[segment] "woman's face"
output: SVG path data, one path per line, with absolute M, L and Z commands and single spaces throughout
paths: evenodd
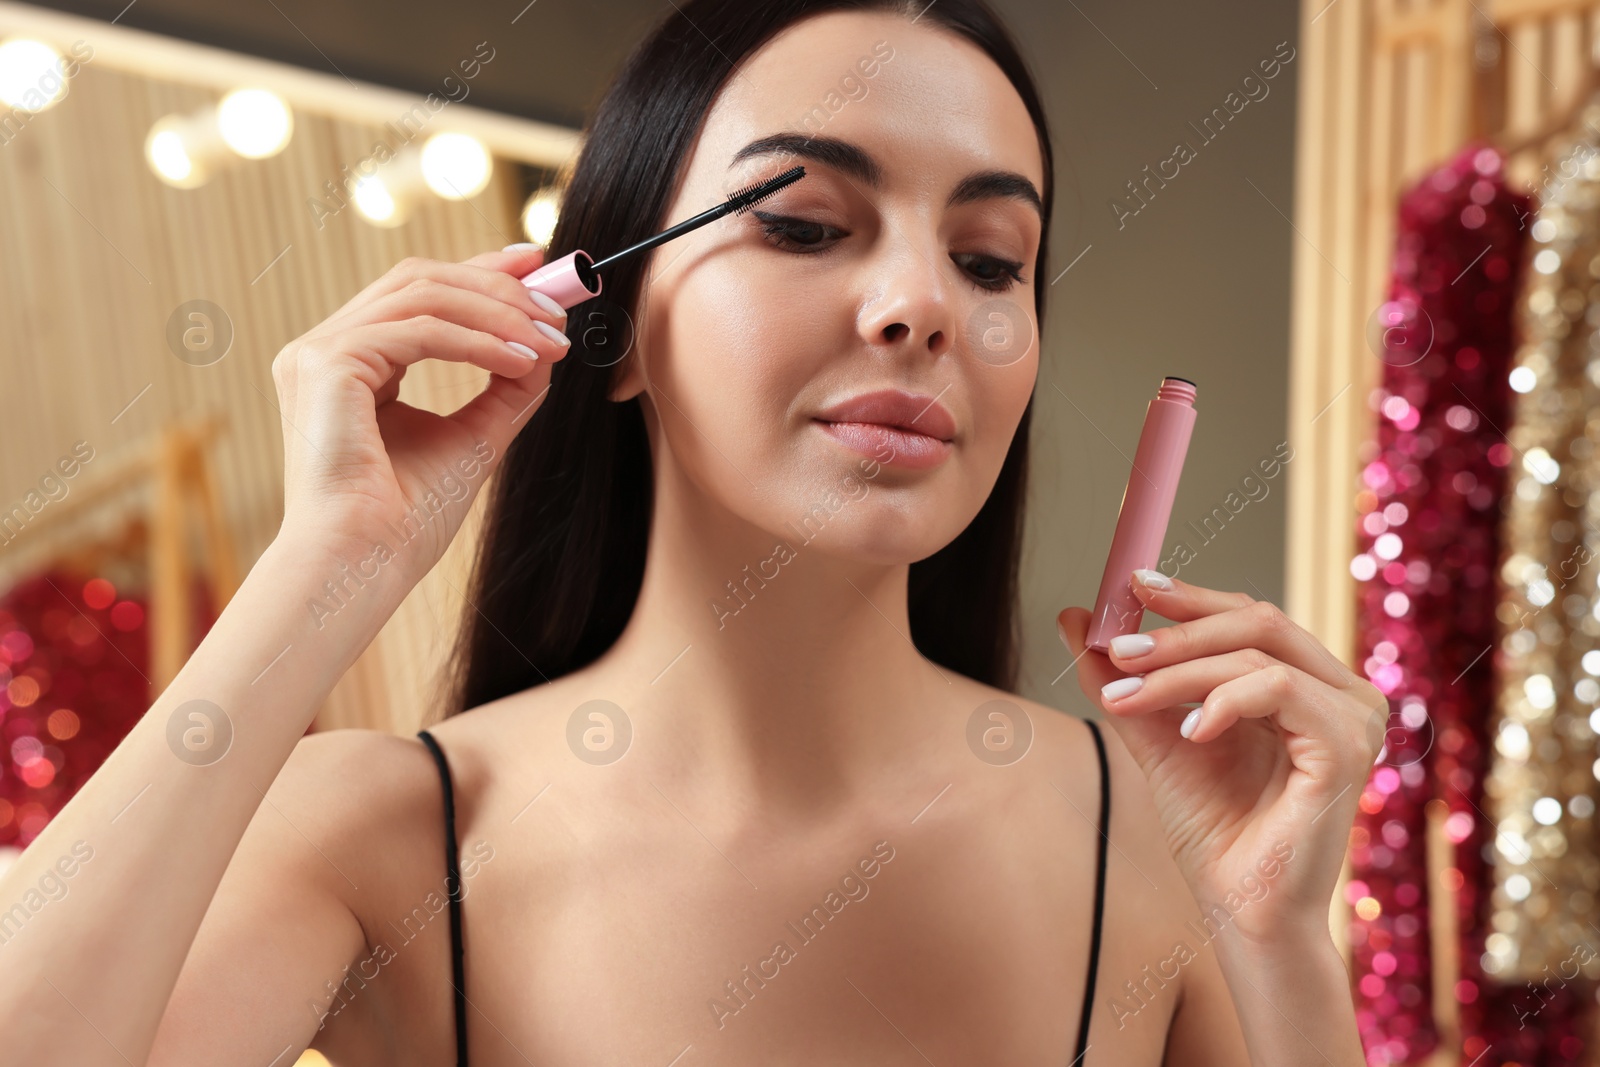
M 1033 388 L 1038 364 L 1033 267 L 1041 236 L 1042 164 L 1034 125 L 1008 79 L 981 50 L 947 31 L 897 16 L 851 12 L 819 15 L 792 26 L 748 59 L 729 81 L 707 117 L 665 221 L 668 226 L 713 207 L 735 192 L 801 164 L 806 176 L 741 214 L 727 216 L 652 251 L 638 345 L 613 396 L 621 400 L 642 391 L 658 467 L 740 518 L 791 543 L 813 536 L 831 552 L 884 563 L 907 563 L 930 555 L 954 539 L 976 514 L 993 486 Z M 884 389 L 912 394 L 903 411 L 831 412 L 840 403 Z M 787 150 L 745 150 L 774 135 L 793 139 Z M 911 433 L 863 425 L 879 420 L 910 425 Z

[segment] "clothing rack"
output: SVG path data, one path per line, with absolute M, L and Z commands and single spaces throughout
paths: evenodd
M 1522 144 L 1507 156 L 1507 181 L 1532 189 L 1540 171 L 1541 133 L 1571 115 L 1592 84 L 1600 0 L 1302 0 L 1293 251 L 1289 431 L 1301 476 L 1288 482 L 1287 609 L 1345 662 L 1353 662 L 1356 588 L 1348 567 L 1356 549 L 1351 497 L 1359 483 L 1359 448 L 1373 432 L 1367 398 L 1381 378 L 1382 364 L 1368 343 L 1368 321 L 1385 300 L 1398 199 L 1404 188 L 1475 139 Z M 1435 1064 L 1455 1063 L 1458 1011 L 1451 989 L 1458 966 L 1451 907 L 1433 911 L 1434 1014 L 1444 1036 Z M 1429 870 L 1440 871 L 1452 853 L 1440 819 L 1429 820 Z M 1330 914 L 1330 926 L 1343 947 L 1348 924 L 1347 866 Z M 1434 901 L 1449 902 L 1451 894 L 1436 878 L 1430 888 Z

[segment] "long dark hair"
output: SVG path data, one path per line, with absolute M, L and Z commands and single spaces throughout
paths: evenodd
M 577 670 L 601 656 L 620 635 L 635 606 L 645 568 L 653 490 L 649 442 L 638 396 L 621 403 L 608 399 L 618 349 L 636 314 L 647 256 L 636 256 L 609 270 L 601 297 L 568 309 L 572 350 L 552 370 L 550 396 L 509 446 L 492 483 L 463 620 L 446 680 L 446 717 Z M 806 17 L 830 11 L 884 11 L 936 24 L 969 39 L 995 62 L 1018 92 L 1036 127 L 1043 164 L 1043 233 L 1034 271 L 1036 314 L 1042 325 L 1046 252 L 1053 197 L 1053 162 L 1047 126 L 1031 73 L 1007 30 L 982 0 L 691 0 L 678 4 L 628 58 L 592 115 L 578 159 L 564 184 L 578 194 L 566 199 L 545 257 L 548 263 L 580 247 L 602 255 L 658 232 L 691 147 L 715 97 L 737 65 L 782 30 Z M 1018 666 L 1016 599 L 1032 403 L 1030 399 L 987 502 L 960 535 L 938 552 L 909 566 L 908 607 L 913 642 L 923 655 L 943 666 L 1004 690 L 1014 690 Z

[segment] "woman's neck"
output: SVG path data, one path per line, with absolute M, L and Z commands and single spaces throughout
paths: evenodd
M 912 646 L 907 608 L 908 563 L 871 564 L 829 553 L 851 504 L 798 517 L 775 536 L 729 513 L 692 487 L 670 467 L 657 473 L 648 558 L 636 607 L 619 639 L 592 669 L 634 720 L 635 743 L 697 783 L 712 783 L 756 809 L 827 808 L 884 785 L 895 764 L 936 741 L 935 710 L 953 695 L 954 674 L 929 662 Z

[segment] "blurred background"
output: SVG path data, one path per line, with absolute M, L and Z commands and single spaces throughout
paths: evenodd
M 1366 786 L 1330 921 L 1347 959 L 1371 1064 L 1591 1064 L 1600 959 L 1600 847 L 1594 827 L 1600 662 L 1594 482 L 1600 315 L 1600 127 L 1594 0 L 1236 0 L 1226 3 L 994 0 L 1036 70 L 1051 123 L 1058 171 L 1023 580 L 1024 696 L 1091 719 L 1052 619 L 1066 604 L 1093 605 L 1145 410 L 1164 374 L 1197 382 L 1199 415 L 1159 566 L 1167 575 L 1272 601 L 1390 697 L 1388 742 Z M 673 8 L 668 0 L 513 0 L 471 5 L 119 0 L 0 7 L 0 836 L 0 865 L 32 840 L 170 681 L 282 520 L 282 439 L 270 364 L 277 352 L 406 255 L 456 259 L 549 234 L 586 115 L 627 51 Z M 475 536 L 472 522 L 333 693 L 312 729 L 361 727 L 409 733 L 432 719 Z M 406 376 L 405 401 L 447 412 L 482 388 L 475 368 L 428 363 Z

